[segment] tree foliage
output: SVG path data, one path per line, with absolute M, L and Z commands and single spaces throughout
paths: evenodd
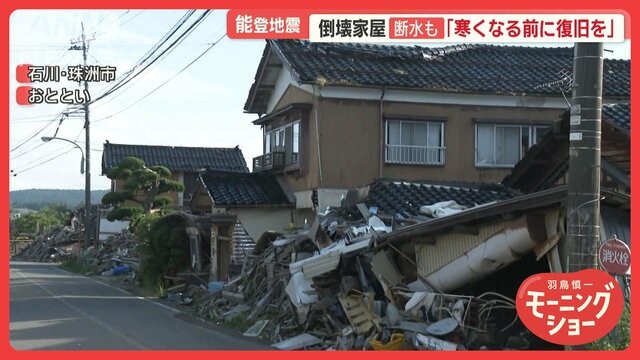
M 9 196 L 11 204 L 11 208 L 25 208 L 38 211 L 48 207 L 63 204 L 70 208 L 76 208 L 84 204 L 85 194 L 85 190 L 51 189 L 31 189 L 27 190 L 17 190 L 11 191 Z M 91 190 L 91 201 L 93 204 L 100 203 L 100 200 L 108 190 Z
M 65 204 L 56 204 L 41 209 L 40 211 L 27 213 L 17 218 L 11 220 L 11 232 L 13 236 L 19 233 L 31 233 L 35 234 L 38 228 L 41 232 L 49 228 L 57 226 L 62 226 L 68 224 L 71 210 Z
M 164 215 L 160 212 L 148 214 L 143 214 L 136 216 L 131 225 L 139 242 L 138 248 L 142 256 L 141 276 L 143 282 L 153 285 L 157 284 L 163 275 L 173 275 L 187 268 L 189 264 L 189 244 L 185 226 L 185 219 L 178 215 Z
M 587 345 L 588 350 L 625 350 L 630 344 L 631 336 L 630 331 L 631 319 L 630 308 L 629 304 L 625 304 L 624 310 L 618 323 L 611 332 L 602 338 Z
M 107 172 L 107 177 L 122 184 L 122 188 L 104 195 L 102 199 L 102 204 L 115 207 L 107 216 L 107 220 L 132 220 L 137 214 L 148 214 L 153 210 L 163 208 L 171 203 L 171 198 L 159 195 L 173 191 L 184 191 L 184 187 L 181 183 L 171 180 L 171 172 L 167 167 L 158 165 L 147 167 L 142 159 L 134 157 L 124 157 L 118 165 Z

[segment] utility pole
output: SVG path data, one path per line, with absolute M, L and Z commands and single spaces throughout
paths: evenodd
M 89 231 L 92 227 L 91 206 L 91 182 L 90 159 L 90 128 L 89 103 L 87 100 L 84 104 L 85 124 L 84 123 L 85 132 L 85 147 L 86 145 L 85 154 L 85 250 L 91 245 L 91 236 Z M 83 22 L 81 22 L 82 35 L 80 41 L 71 41 L 72 44 L 80 42 L 82 43 L 83 60 L 84 60 L 83 65 L 86 70 L 87 64 L 87 58 L 88 40 L 85 34 Z M 86 77 L 84 83 L 85 92 L 88 94 L 88 82 Z
M 599 245 L 600 225 L 601 133 L 602 92 L 603 72 L 603 43 L 576 43 L 574 53 L 574 81 L 570 122 L 567 218 L 567 271 L 572 272 L 597 267 L 597 250 Z

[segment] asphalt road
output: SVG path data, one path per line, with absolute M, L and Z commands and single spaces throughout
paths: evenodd
M 129 294 L 125 291 L 83 276 L 75 275 L 59 269 L 54 265 L 38 263 L 10 262 L 10 343 L 15 349 L 26 350 L 46 349 L 67 350 L 254 350 L 271 349 L 260 340 L 245 337 L 230 330 L 206 324 L 167 306 Z

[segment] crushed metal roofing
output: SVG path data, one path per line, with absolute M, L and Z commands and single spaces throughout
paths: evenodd
M 208 169 L 224 171 L 249 173 L 242 151 L 238 147 L 232 148 L 179 147 L 174 146 L 136 145 L 107 143 L 104 146 L 102 160 L 102 171 L 104 175 L 110 169 L 118 165 L 122 159 L 129 156 L 133 156 L 142 159 L 147 166 L 162 165 L 173 171 L 197 171 L 203 169 Z
M 521 193 L 499 184 L 467 183 L 443 183 L 409 182 L 379 179 L 369 186 L 368 194 L 365 200 L 365 204 L 370 207 L 377 207 L 379 212 L 390 214 L 398 213 L 404 216 L 417 216 L 421 206 L 433 204 L 444 201 L 454 200 L 459 204 L 469 207 L 512 198 L 521 194 Z
M 342 86 L 384 86 L 406 88 L 419 88 L 427 90 L 449 92 L 505 94 L 533 94 L 537 95 L 560 94 L 560 88 L 569 89 L 573 67 L 574 49 L 569 47 L 537 47 L 480 45 L 459 45 L 436 48 L 345 43 L 313 43 L 302 40 L 270 40 L 267 46 L 273 46 L 282 60 L 290 69 L 298 82 Z M 604 96 L 630 96 L 630 60 L 604 59 Z
M 283 206 L 291 206 L 294 204 L 288 198 L 275 176 L 261 173 L 235 173 L 210 171 L 201 174 L 201 178 L 208 192 L 216 206 L 253 206 L 260 205 Z

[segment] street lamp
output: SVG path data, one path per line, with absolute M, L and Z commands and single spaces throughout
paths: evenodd
M 80 173 L 85 175 L 85 220 L 85 250 L 91 244 L 89 230 L 90 226 L 91 193 L 90 178 L 89 173 L 85 174 L 85 155 L 84 150 L 75 142 L 68 139 L 56 137 L 49 137 L 45 136 L 40 138 L 44 142 L 48 142 L 52 140 L 59 140 L 67 142 L 72 144 L 80 150 L 82 155 L 81 166 Z M 87 166 L 88 169 L 88 163 Z
M 45 136 L 40 139 L 44 142 L 48 142 L 55 139 L 55 140 L 59 140 L 67 142 L 72 144 L 80 150 L 82 155 L 81 164 L 80 170 L 81 174 L 84 174 L 84 161 L 85 163 L 84 150 L 78 144 L 70 140 L 64 138 L 54 137 L 49 137 Z

